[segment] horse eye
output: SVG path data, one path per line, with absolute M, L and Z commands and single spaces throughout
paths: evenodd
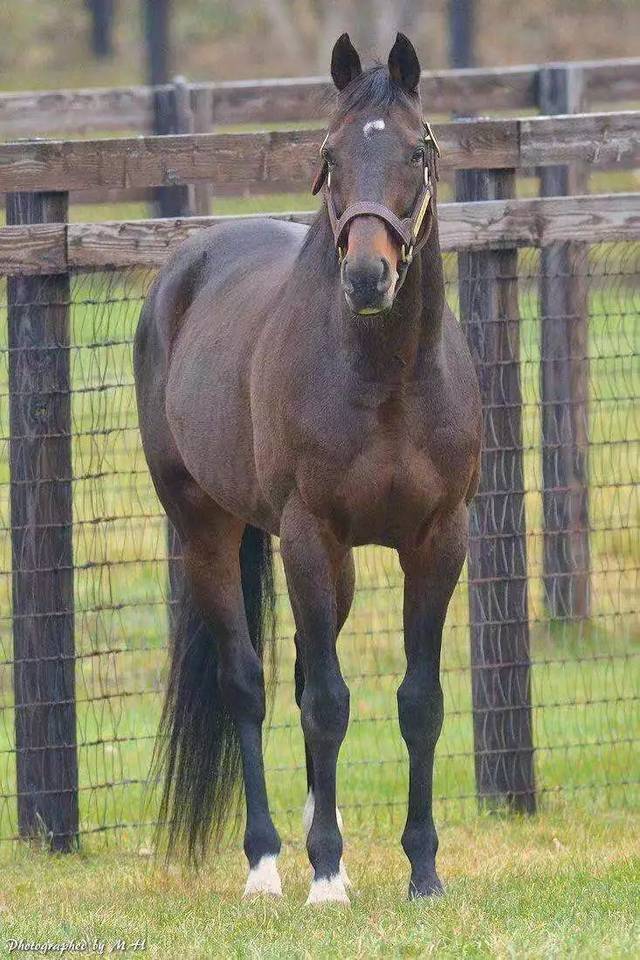
M 414 164 L 422 164 L 424 161 L 424 149 L 421 147 L 417 147 L 414 151 L 411 158 L 411 162 Z
M 325 149 L 322 153 L 322 158 L 330 169 L 334 168 L 336 165 L 335 157 Z

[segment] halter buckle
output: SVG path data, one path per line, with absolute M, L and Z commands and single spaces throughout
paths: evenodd
M 403 243 L 401 246 L 401 262 L 408 267 L 412 263 L 414 250 L 414 243 L 412 242 L 407 246 Z
M 437 156 L 440 157 L 441 155 L 440 149 L 438 141 L 428 120 L 423 119 L 423 126 L 425 131 L 424 140 L 427 143 L 431 143 Z

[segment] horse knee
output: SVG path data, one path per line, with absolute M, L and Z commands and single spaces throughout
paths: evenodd
M 397 691 L 398 709 L 401 733 L 407 745 L 424 745 L 435 746 L 441 732 L 444 714 L 442 689 L 438 678 L 423 678 L 406 676 Z
M 321 684 L 312 685 L 306 682 L 301 698 L 302 725 L 306 740 L 312 748 L 315 744 L 326 743 L 339 746 L 342 742 L 346 733 L 349 715 L 350 694 L 342 676 L 337 676 Z

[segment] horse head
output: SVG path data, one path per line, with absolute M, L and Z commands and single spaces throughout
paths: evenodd
M 389 309 L 404 280 L 415 253 L 426 243 L 435 217 L 432 200 L 435 188 L 437 144 L 428 124 L 423 121 L 419 90 L 420 66 L 413 44 L 399 32 L 386 64 L 362 70 L 359 56 L 346 33 L 337 40 L 332 53 L 331 72 L 338 94 L 327 134 L 321 148 L 321 167 L 313 185 L 314 194 L 323 188 L 340 265 L 341 284 L 349 307 L 356 314 L 377 314 Z

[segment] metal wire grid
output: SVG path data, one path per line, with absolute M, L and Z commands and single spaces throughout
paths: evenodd
M 518 253 L 518 284 L 528 590 L 536 777 L 542 802 L 618 806 L 638 800 L 639 680 L 640 454 L 639 243 L 585 246 L 579 267 L 588 284 L 589 442 L 588 446 L 591 609 L 589 619 L 550 617 L 544 597 L 541 445 L 539 253 L 531 249 Z M 156 806 L 143 800 L 166 670 L 167 610 L 166 526 L 147 471 L 139 440 L 131 366 L 131 342 L 150 273 L 126 271 L 74 277 L 71 289 L 71 344 L 75 661 L 81 831 L 116 843 L 146 843 Z M 340 758 L 339 791 L 349 828 L 391 830 L 402 820 L 406 797 L 406 761 L 396 719 L 395 692 L 404 670 L 401 636 L 402 585 L 397 560 L 391 551 L 372 547 L 356 550 L 358 592 L 340 643 L 343 668 L 351 693 L 351 725 Z M 466 817 L 476 810 L 474 773 L 467 577 L 465 572 L 452 602 L 445 632 L 443 667 L 446 719 L 437 755 L 435 787 L 438 819 Z M 278 679 L 267 747 L 267 764 L 275 819 L 284 836 L 296 837 L 305 790 L 302 741 L 293 695 L 293 626 L 282 574 L 278 567 Z M 0 372 L 0 439 L 3 446 L 0 504 L 0 838 L 4 845 L 17 838 L 14 719 L 8 442 L 8 347 L 3 331 Z M 456 257 L 446 255 L 447 299 L 458 308 Z M 485 438 L 491 437 L 491 409 L 486 411 Z

